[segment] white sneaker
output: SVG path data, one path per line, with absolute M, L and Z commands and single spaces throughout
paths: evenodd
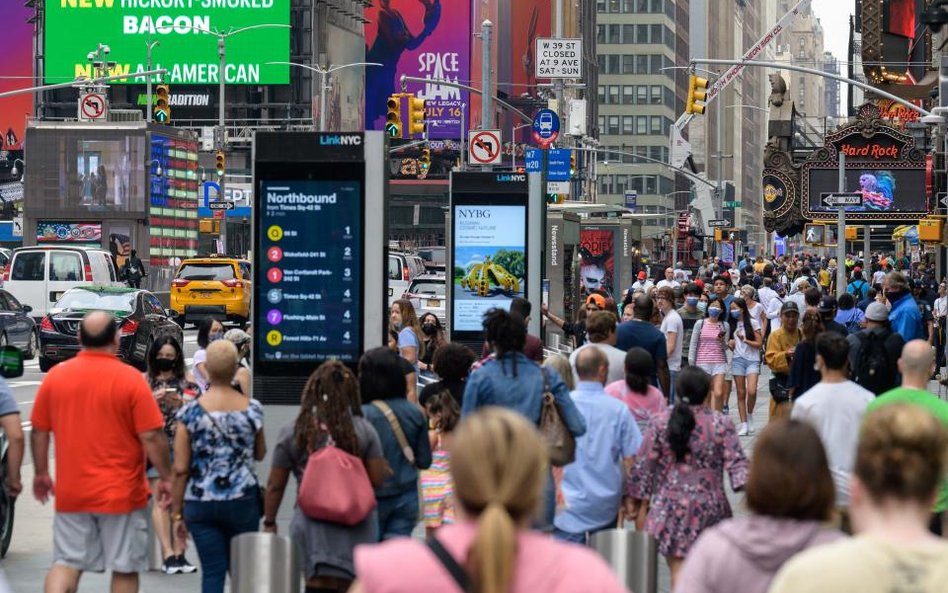
M 744 422 L 740 424 L 740 426 L 738 430 L 738 436 L 747 436 L 749 431 L 748 427 L 748 423 Z
M 748 434 L 752 434 L 754 432 L 753 423 L 753 419 L 750 413 L 748 415 L 748 419 L 746 423 L 745 422 Z

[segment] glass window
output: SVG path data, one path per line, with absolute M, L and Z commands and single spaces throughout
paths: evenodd
M 49 281 L 79 281 L 85 279 L 82 271 L 81 258 L 78 253 L 68 252 L 50 252 Z
M 602 13 L 604 13 L 606 8 L 606 0 L 597 0 L 597 12 Z
M 103 292 L 88 290 L 81 288 L 76 288 L 65 292 L 56 304 L 56 308 L 63 309 L 75 309 L 86 310 L 95 309 L 109 311 L 131 312 L 135 310 L 136 292 Z
M 611 135 L 615 135 L 619 134 L 619 116 L 608 116 L 608 130 L 607 134 Z
M 634 116 L 622 116 L 622 133 L 630 135 L 634 133 Z
M 649 42 L 652 44 L 658 44 L 662 43 L 662 25 L 658 24 L 651 24 L 650 27 L 650 31 Z
M 598 88 L 598 100 L 599 104 L 606 104 L 606 87 L 601 84 Z
M 623 0 L 622 9 L 623 13 L 634 13 L 634 4 L 635 0 Z
M 663 66 L 663 55 L 650 55 L 650 69 L 649 73 L 656 74 L 660 74 Z
M 636 87 L 636 103 L 642 105 L 647 104 L 647 99 L 648 87 L 644 85 L 640 85 Z
M 606 61 L 605 56 L 604 54 L 599 54 L 597 57 L 597 62 L 599 71 L 603 73 L 605 72 L 605 65 Z
M 198 281 L 210 281 L 235 279 L 235 274 L 232 264 L 222 263 L 187 263 L 178 271 L 177 278 Z
M 623 43 L 628 44 L 635 43 L 635 39 L 634 34 L 635 26 L 631 24 L 622 25 Z
M 612 13 L 618 13 L 620 9 L 620 0 L 608 0 L 609 4 L 609 12 Z
M 675 50 L 675 36 L 671 29 L 667 27 L 663 27 L 664 31 L 664 42 L 666 46 L 670 49 Z
M 662 126 L 662 116 L 650 116 L 650 134 L 654 135 L 657 134 L 661 134 Z
M 649 146 L 649 157 L 656 160 L 662 160 L 661 147 L 659 146 Z
M 22 305 L 11 293 L 3 292 L 4 301 L 8 310 L 14 311 L 18 311 L 22 310 Z
M 648 43 L 648 25 L 638 24 L 636 27 L 636 43 L 643 44 Z
M 648 67 L 648 55 L 635 55 L 636 63 L 636 74 L 646 74 Z
M 15 255 L 11 275 L 11 280 L 28 281 L 45 281 L 46 252 L 22 252 Z
M 675 108 L 675 94 L 672 89 L 667 87 L 663 87 L 664 99 L 663 103 L 667 107 L 674 110 Z
M 609 104 L 620 104 L 620 86 L 616 85 L 609 85 Z
M 608 55 L 608 73 L 612 74 L 616 74 L 620 73 L 620 55 Z
M 648 175 L 644 177 L 644 182 L 645 186 L 644 193 L 649 194 L 653 194 L 657 193 L 658 186 L 656 176 Z
M 622 74 L 634 74 L 634 65 L 635 55 L 622 55 Z
M 636 12 L 641 13 L 648 13 L 648 8 L 649 0 L 637 0 L 636 5 Z
M 661 14 L 663 10 L 663 6 L 664 0 L 651 0 L 650 7 L 650 12 L 656 14 Z
M 605 25 L 597 25 L 597 43 L 605 43 Z
M 663 93 L 663 86 L 654 85 L 650 87 L 650 100 L 651 104 L 656 104 L 660 105 L 662 103 Z
M 635 87 L 631 85 L 626 85 L 622 87 L 622 94 L 623 98 L 622 100 L 623 104 L 634 104 L 634 91 Z
M 600 131 L 604 130 L 605 126 L 605 117 L 604 115 L 600 115 L 599 117 L 598 115 L 598 127 Z
M 615 44 L 621 43 L 620 36 L 620 25 L 616 24 L 609 24 L 607 32 L 607 42 Z
M 648 116 L 636 116 L 636 135 L 646 135 L 648 132 Z

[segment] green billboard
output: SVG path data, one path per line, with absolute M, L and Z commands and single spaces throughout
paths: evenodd
M 147 70 L 147 46 L 149 42 L 158 41 L 152 52 L 152 67 L 169 69 L 163 80 L 171 84 L 211 85 L 219 83 L 218 37 L 207 32 L 226 34 L 224 79 L 227 84 L 289 84 L 289 66 L 267 64 L 267 62 L 289 62 L 290 32 L 290 0 L 48 0 L 45 4 L 45 83 L 59 83 L 94 74 L 88 56 L 101 43 L 110 47 L 106 60 L 117 63 L 109 74 L 130 74 L 124 83 L 143 84 L 146 78 L 134 75 Z M 285 25 L 281 27 L 260 27 L 265 24 Z

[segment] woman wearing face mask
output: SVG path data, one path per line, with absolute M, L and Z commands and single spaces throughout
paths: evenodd
M 760 349 L 763 343 L 761 326 L 758 320 L 753 316 L 745 299 L 737 296 L 732 302 L 730 311 L 732 336 L 727 346 L 733 351 L 732 373 L 734 377 L 737 392 L 738 408 L 741 423 L 738 429 L 738 436 L 747 436 L 752 430 L 752 420 L 760 371 Z
M 430 372 L 434 370 L 431 366 L 435 351 L 440 347 L 447 343 L 444 333 L 444 329 L 436 315 L 429 312 L 423 314 L 420 319 L 424 345 L 424 352 L 419 359 L 419 370 L 426 372 Z
M 729 327 L 726 321 L 727 312 L 723 309 L 720 300 L 715 300 L 708 305 L 706 318 L 696 322 L 691 337 L 688 358 L 689 365 L 699 367 L 712 377 L 711 388 L 713 410 L 721 411 L 723 407 L 723 401 L 725 393 L 724 380 L 727 369 L 727 342 L 730 337 Z
M 156 399 L 164 419 L 164 431 L 169 440 L 169 447 L 173 444 L 176 424 L 175 415 L 183 404 L 194 399 L 200 394 L 200 390 L 185 369 L 183 352 L 176 339 L 170 336 L 157 339 L 149 351 L 145 376 Z M 161 546 L 163 561 L 161 569 L 164 574 L 191 573 L 198 570 L 185 559 L 186 539 L 175 536 L 172 544 L 171 518 L 169 509 L 165 509 L 156 504 L 152 509 L 152 521 Z M 158 478 L 157 470 L 150 467 L 147 474 L 153 492 Z
M 206 351 L 208 345 L 212 342 L 223 338 L 224 332 L 224 328 L 221 322 L 215 319 L 204 319 L 198 325 L 197 341 L 199 348 L 195 353 L 192 360 L 192 371 L 195 382 L 199 387 L 202 393 L 207 389 L 209 381 L 208 382 L 205 366 L 207 356 Z

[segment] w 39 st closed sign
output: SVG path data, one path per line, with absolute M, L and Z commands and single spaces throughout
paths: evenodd
M 581 38 L 567 38 L 563 39 L 549 38 L 536 38 L 536 61 L 535 74 L 537 78 L 554 79 L 577 79 L 582 78 L 582 61 L 583 51 Z

